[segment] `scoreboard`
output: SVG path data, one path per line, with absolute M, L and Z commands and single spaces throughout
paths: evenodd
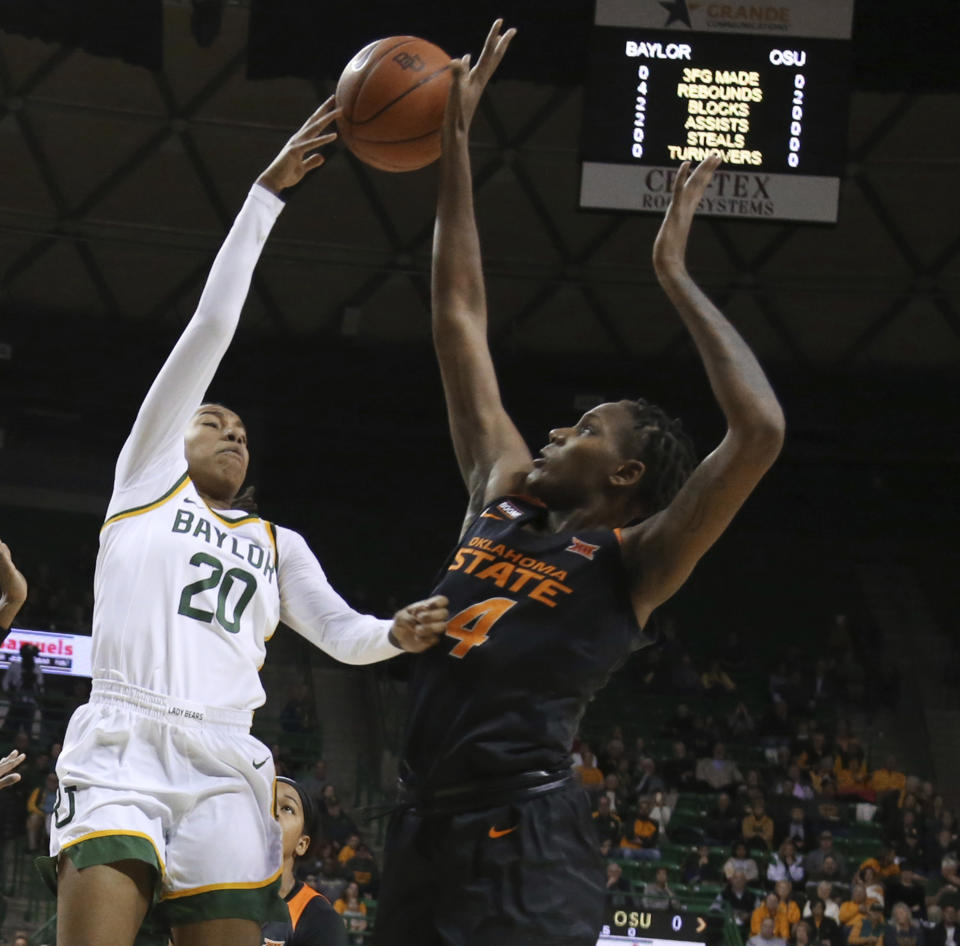
M 679 912 L 665 909 L 643 909 L 630 906 L 618 907 L 609 904 L 596 946 L 718 946 L 722 943 L 725 916 L 722 912 L 712 913 Z
M 836 223 L 840 176 L 844 165 L 849 87 L 852 0 L 795 0 L 779 4 L 698 3 L 693 0 L 597 0 L 596 26 L 593 31 L 581 137 L 581 207 L 661 212 L 667 207 L 674 172 L 682 161 L 698 162 L 714 151 L 723 159 L 700 209 L 702 213 L 723 216 Z

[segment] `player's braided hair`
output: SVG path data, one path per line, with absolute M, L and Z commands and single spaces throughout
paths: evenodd
M 696 464 L 696 455 L 692 440 L 683 429 L 680 419 L 671 418 L 660 407 L 643 399 L 628 402 L 634 422 L 629 453 L 644 462 L 646 470 L 638 486 L 638 495 L 644 506 L 644 515 L 650 515 L 668 506 L 692 472 Z

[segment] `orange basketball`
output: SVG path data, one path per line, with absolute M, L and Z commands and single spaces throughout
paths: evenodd
M 441 125 L 451 82 L 450 57 L 436 45 L 412 36 L 396 36 L 378 40 L 361 49 L 347 65 L 338 81 L 335 98 L 343 113 L 337 122 L 342 141 L 360 159 L 371 166 L 388 171 L 408 171 L 424 167 L 438 158 L 441 152 Z

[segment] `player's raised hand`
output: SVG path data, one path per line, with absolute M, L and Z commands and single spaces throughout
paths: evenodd
M 273 161 L 256 181 L 275 194 L 300 182 L 306 174 L 323 163 L 325 158 L 317 149 L 334 141 L 337 136 L 336 132 L 326 132 L 327 127 L 340 116 L 341 110 L 335 107 L 334 96 L 330 96 L 306 121 L 301 127 L 287 142 Z
M 12 771 L 24 761 L 25 755 L 17 750 L 13 750 L 0 760 L 0 789 L 6 788 L 20 781 L 22 775 Z
M 446 630 L 446 626 L 449 615 L 447 608 L 449 600 L 442 596 L 436 596 L 407 606 L 396 613 L 391 631 L 392 642 L 403 648 L 407 652 L 420 653 L 435 645 Z
M 446 109 L 444 128 L 445 133 L 454 130 L 464 132 L 468 130 L 480 98 L 489 80 L 499 65 L 516 31 L 515 27 L 502 32 L 503 20 L 498 18 L 492 25 L 477 63 L 471 69 L 471 58 L 469 54 L 451 63 L 453 78 Z
M 684 162 L 679 168 L 673 186 L 672 197 L 654 244 L 653 253 L 654 268 L 659 275 L 684 270 L 686 247 L 691 225 L 698 206 L 721 160 L 718 154 L 710 154 L 692 172 L 690 162 Z

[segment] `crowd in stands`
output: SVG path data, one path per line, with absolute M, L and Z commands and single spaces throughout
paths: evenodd
M 880 654 L 858 659 L 850 656 L 859 643 L 844 616 L 836 617 L 825 646 L 806 657 L 794 648 L 765 675 L 752 663 L 734 633 L 699 666 L 667 633 L 666 645 L 651 653 L 633 680 L 639 687 L 628 722 L 589 727 L 589 717 L 575 755 L 575 770 L 593 802 L 598 847 L 607 861 L 607 889 L 611 907 L 709 910 L 732 918 L 749 946 L 901 946 L 960 946 L 956 916 L 960 903 L 959 844 L 956 819 L 932 784 L 902 771 L 893 755 L 875 760 L 847 718 L 864 718 L 878 702 L 895 700 L 896 678 L 883 670 Z

